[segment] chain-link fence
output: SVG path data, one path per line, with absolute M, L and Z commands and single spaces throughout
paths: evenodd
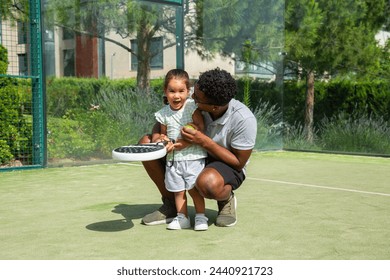
M 42 167 L 46 165 L 45 152 L 45 129 L 42 57 L 41 30 L 41 5 L 40 0 L 30 0 L 28 10 L 24 10 L 24 16 L 9 16 L 1 15 L 0 28 L 0 132 L 0 171 L 12 169 L 18 169 Z

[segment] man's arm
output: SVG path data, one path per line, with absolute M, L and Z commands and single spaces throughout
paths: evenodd
M 232 148 L 231 151 L 219 145 L 206 135 L 200 131 L 191 129 L 184 127 L 182 130 L 182 137 L 191 143 L 200 145 L 203 148 L 215 159 L 224 162 L 233 168 L 239 171 L 243 169 L 247 162 L 252 152 L 252 149 L 246 150 L 240 150 Z
M 201 131 L 202 133 L 204 130 L 204 120 L 200 110 L 198 109 L 196 109 L 193 114 L 192 117 L 192 123 L 188 124 L 189 125 L 190 125 L 196 129 Z M 190 143 L 184 139 L 183 138 L 178 138 L 180 139 L 177 139 L 175 145 L 174 143 L 175 149 L 180 150 L 185 148 L 191 145 L 193 143 Z

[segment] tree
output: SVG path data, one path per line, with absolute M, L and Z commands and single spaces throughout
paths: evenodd
M 151 41 L 154 36 L 164 34 L 170 34 L 174 36 L 165 36 L 164 48 L 175 46 L 175 23 L 176 19 L 175 10 L 162 5 L 152 4 L 148 1 L 126 0 L 49 0 L 45 10 L 45 21 L 48 26 L 59 26 L 73 31 L 80 36 L 91 36 L 100 38 L 118 45 L 138 58 L 137 81 L 138 87 L 142 89 L 148 89 L 150 73 L 150 60 L 153 54 L 150 49 Z M 249 40 L 253 48 L 251 57 L 257 57 L 266 60 L 273 60 L 272 56 L 282 48 L 283 36 L 279 36 L 283 33 L 283 0 L 268 1 L 264 0 L 233 1 L 221 0 L 214 1 L 188 0 L 186 7 L 186 14 L 185 42 L 187 50 L 196 50 L 204 59 L 210 59 L 217 53 L 244 61 L 242 49 L 244 42 Z M 123 38 L 137 38 L 138 50 L 134 50 L 110 38 L 111 33 L 119 34 Z M 253 65 L 259 61 L 252 61 Z
M 28 13 L 25 11 L 28 11 L 28 6 L 29 0 L 1 0 L 0 3 L 0 19 L 5 20 L 15 21 L 16 20 L 21 20 L 24 16 L 26 20 Z
M 207 58 L 212 54 L 218 53 L 243 62 L 248 62 L 248 57 L 251 57 L 250 64 L 255 64 L 260 62 L 276 60 L 279 52 L 283 50 L 283 42 L 284 38 L 283 33 L 284 24 L 283 19 L 284 5 L 284 1 L 280 0 L 266 1 L 268 0 L 256 0 L 238 1 L 220 0 L 210 1 L 200 0 L 196 2 L 196 25 L 193 30 L 196 30 L 196 38 L 195 42 L 200 56 Z
M 150 71 L 150 62 L 152 57 L 158 53 L 151 53 L 151 42 L 154 36 L 164 34 L 172 34 L 164 37 L 164 48 L 168 48 L 175 45 L 175 10 L 166 6 L 148 3 L 148 1 L 124 0 L 111 0 L 107 1 L 99 0 L 94 0 L 84 1 L 76 0 L 77 6 L 74 0 L 50 0 L 46 9 L 47 14 L 46 19 L 49 25 L 59 26 L 75 32 L 76 34 L 97 37 L 113 43 L 121 47 L 137 57 L 138 61 L 137 72 L 137 84 L 139 88 L 146 91 L 149 89 Z M 134 50 L 127 46 L 117 41 L 110 38 L 111 33 L 119 34 L 123 38 L 136 38 L 138 49 Z
M 387 19 L 385 13 L 387 7 L 386 0 L 350 0 L 346 1 L 328 0 L 286 0 L 286 50 L 288 54 L 288 68 L 295 68 L 297 73 L 305 77 L 307 86 L 306 94 L 305 129 L 307 140 L 311 142 L 313 137 L 314 84 L 316 79 L 326 75 L 330 76 L 353 72 L 357 75 L 360 75 L 373 64 L 377 63 L 380 57 L 380 51 L 375 40 L 375 35 Z
M 349 0 L 345 1 L 329 0 L 241 1 L 215 0 L 217 1 L 197 1 L 197 38 L 196 42 L 199 47 L 199 54 L 208 56 L 218 52 L 249 64 L 264 67 L 262 62 L 270 62 L 273 70 L 278 70 L 280 61 L 278 54 L 287 54 L 286 59 L 285 70 L 293 71 L 298 78 L 304 78 L 307 84 L 305 114 L 304 120 L 306 136 L 308 141 L 313 141 L 313 120 L 315 79 L 351 73 L 358 77 L 366 76 L 374 68 L 379 71 L 378 64 L 385 65 L 386 57 L 386 51 L 382 56 L 375 40 L 375 35 L 381 27 L 389 22 L 388 13 L 390 6 L 390 2 L 385 0 Z M 287 71 L 275 71 L 277 75 Z M 203 46 L 209 51 L 204 53 Z M 284 9 L 286 18 L 282 18 Z M 251 56 L 250 62 L 246 59 Z
M 249 40 L 254 47 L 252 51 L 258 53 L 250 56 L 270 60 L 282 47 L 283 36 L 279 36 L 283 33 L 283 0 L 263 1 L 234 1 L 220 0 L 214 1 L 188 0 L 185 34 L 186 50 L 196 50 L 203 59 L 211 59 L 217 53 L 243 61 L 242 52 L 244 41 Z M 73 30 L 77 33 L 95 36 L 119 45 L 137 57 L 138 61 L 137 76 L 138 87 L 144 89 L 149 88 L 150 66 L 150 58 L 156 54 L 151 53 L 150 46 L 152 38 L 159 34 L 175 34 L 175 13 L 173 9 L 168 9 L 162 5 L 148 4 L 148 1 L 120 0 L 101 1 L 97 0 L 84 1 L 78 7 L 74 8 L 74 0 L 50 0 L 47 19 L 53 19 L 52 24 Z M 112 31 L 124 38 L 137 38 L 138 50 L 134 50 L 110 39 L 109 35 Z M 164 49 L 175 45 L 175 36 L 167 36 L 165 40 Z M 237 40 L 238 36 L 243 40 Z M 72 18 L 73 13 L 76 17 Z
M 196 2 L 195 24 L 193 28 L 196 32 L 196 37 L 192 41 L 199 56 L 205 59 L 211 59 L 213 55 L 218 54 L 225 56 L 243 66 L 244 80 L 244 95 L 243 100 L 245 104 L 249 106 L 256 105 L 251 99 L 250 92 L 250 87 L 252 79 L 249 74 L 255 66 L 259 69 L 262 68 L 274 74 L 279 85 L 282 80 L 282 74 L 281 70 L 284 36 L 284 0 L 254 0 L 240 1 L 218 0 L 213 1 L 205 0 L 200 0 Z

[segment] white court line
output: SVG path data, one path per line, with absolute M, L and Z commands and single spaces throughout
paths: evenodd
M 373 192 L 363 191 L 351 189 L 333 187 L 323 186 L 310 184 L 298 183 L 283 181 L 266 179 L 247 177 L 247 179 L 252 180 L 259 181 L 263 181 L 267 182 L 284 184 L 291 185 L 308 187 L 326 189 L 334 190 L 338 191 L 342 191 L 367 194 L 373 195 L 386 196 L 390 197 L 390 194 L 385 193 Z
M 390 197 L 390 194 L 385 193 L 373 192 L 363 191 L 351 189 L 333 187 L 316 185 L 311 184 L 297 183 L 292 182 L 275 180 L 267 179 L 256 178 L 250 177 L 246 177 L 246 179 L 258 181 L 261 181 L 275 183 L 291 185 L 308 187 L 315 188 L 326 189 L 340 191 L 350 192 L 366 194 L 372 195 L 385 196 Z M 134 166 L 142 166 L 142 164 L 124 163 L 117 163 L 120 164 Z

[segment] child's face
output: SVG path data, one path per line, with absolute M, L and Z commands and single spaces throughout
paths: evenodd
M 176 79 L 174 78 L 169 81 L 169 82 L 166 89 L 165 90 L 165 95 L 172 110 L 180 110 L 183 106 L 185 103 L 189 93 L 189 91 L 184 80 L 180 79 Z

